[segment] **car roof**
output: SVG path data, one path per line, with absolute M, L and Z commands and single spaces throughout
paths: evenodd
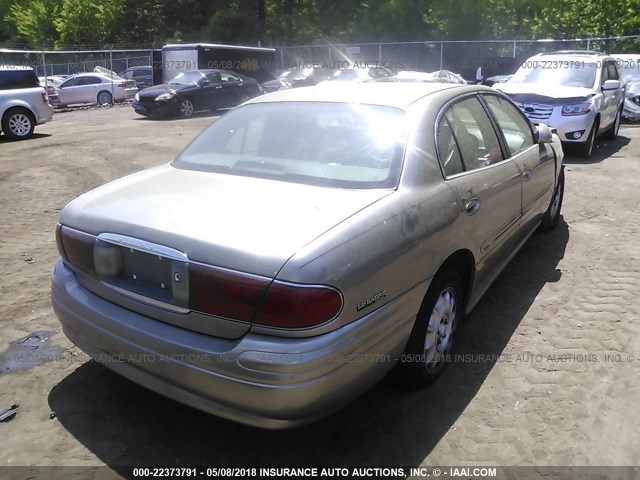
M 71 77 L 86 77 L 90 76 L 93 77 L 97 77 L 103 79 L 111 80 L 111 76 L 96 72 L 84 72 L 82 73 L 73 74 Z M 118 77 L 118 78 L 114 77 L 113 80 L 116 81 L 122 80 L 122 79 Z
M 470 91 L 485 90 L 494 92 L 491 88 L 468 85 L 440 83 L 372 83 L 358 84 L 335 82 L 329 82 L 325 85 L 282 90 L 255 97 L 246 103 L 291 102 L 311 102 L 350 103 L 379 105 L 405 109 L 413 103 L 426 96 L 448 89 L 462 89 Z
M 638 54 L 612 54 L 609 56 L 615 57 L 613 58 L 630 59 L 635 59 L 640 58 L 640 53 L 636 53 Z
M 586 60 L 591 60 L 595 61 L 604 57 L 610 58 L 610 55 L 601 52 L 588 50 L 558 50 L 560 51 L 548 52 L 543 52 L 536 55 L 532 58 L 548 57 L 552 57 L 556 60 L 565 59 L 565 60 L 570 59 L 583 61 Z

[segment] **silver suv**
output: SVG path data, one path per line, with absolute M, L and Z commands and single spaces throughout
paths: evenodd
M 556 129 L 563 144 L 576 146 L 581 156 L 588 158 L 592 155 L 596 138 L 600 136 L 614 140 L 618 134 L 625 96 L 625 83 L 621 78 L 618 65 L 614 58 L 595 51 L 559 51 L 535 55 L 527 59 L 509 81 L 493 86 L 508 95 L 534 124 L 542 122 Z
M 53 108 L 50 104 L 46 91 L 40 84 L 39 80 L 33 68 L 24 66 L 0 65 L 0 109 L 1 129 L 7 137 L 16 141 L 32 137 L 35 126 L 50 121 L 53 117 Z

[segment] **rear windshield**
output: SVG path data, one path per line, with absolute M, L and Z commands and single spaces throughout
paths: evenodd
M 37 76 L 33 70 L 15 69 L 9 69 L 7 70 L 0 70 L 0 89 L 4 90 L 11 89 L 16 89 L 37 87 L 41 86 Z
M 407 134 L 407 119 L 404 111 L 389 107 L 353 104 L 309 102 L 254 103 L 231 111 L 198 136 L 172 164 L 179 168 L 253 177 L 268 178 L 297 183 L 344 188 L 391 188 L 398 185 Z

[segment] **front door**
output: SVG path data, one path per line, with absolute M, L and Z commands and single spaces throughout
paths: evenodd
M 480 97 L 486 102 L 497 123 L 504 140 L 508 155 L 518 167 L 522 178 L 522 236 L 526 237 L 530 234 L 532 229 L 537 227 L 550 204 L 555 182 L 556 161 L 554 157 L 544 145 L 539 145 L 535 140 L 531 124 L 521 111 L 504 98 L 494 94 L 484 94 Z

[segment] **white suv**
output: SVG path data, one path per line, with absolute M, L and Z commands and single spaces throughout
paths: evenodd
M 593 152 L 596 137 L 601 136 L 610 139 L 615 139 L 618 133 L 625 97 L 625 84 L 621 78 L 618 66 L 614 58 L 598 52 L 588 51 L 560 51 L 540 54 L 527 59 L 508 82 L 497 84 L 493 87 L 508 95 L 534 124 L 542 122 L 556 129 L 564 146 L 574 144 L 582 157 L 589 158 Z
M 53 119 L 53 108 L 50 104 L 45 89 L 41 86 L 38 78 L 33 68 L 24 66 L 0 65 L 0 120 L 1 128 L 5 135 L 14 140 L 22 140 L 32 136 L 36 125 L 45 123 Z

